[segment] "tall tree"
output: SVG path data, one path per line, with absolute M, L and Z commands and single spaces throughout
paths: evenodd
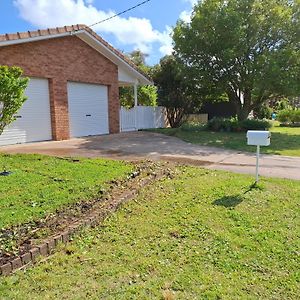
M 16 67 L 0 66 L 0 136 L 3 132 L 4 128 L 15 120 L 14 116 L 21 107 L 27 98 L 24 96 L 24 92 L 27 86 L 28 82 L 28 78 L 21 77 L 23 72 L 20 68 Z
M 146 59 L 149 55 L 139 50 L 135 50 L 129 53 L 129 55 L 130 59 L 138 66 L 146 66 Z
M 199 98 L 196 97 L 193 90 L 193 85 L 190 80 L 186 80 L 186 75 L 180 65 L 172 55 L 166 56 L 160 60 L 160 64 L 154 68 L 153 76 L 154 82 L 157 87 L 158 95 L 158 104 L 165 107 L 167 112 L 167 116 L 170 126 L 173 128 L 179 127 L 185 120 L 185 116 L 189 113 L 193 112 L 195 107 L 200 107 Z
M 189 71 L 189 76 L 198 82 L 195 88 L 205 91 L 209 94 L 218 95 L 226 93 L 228 98 L 235 106 L 237 115 L 240 120 L 247 118 L 251 110 L 256 108 L 272 97 L 300 95 L 300 0 L 201 0 L 194 8 L 190 22 L 178 21 L 173 33 L 175 55 Z

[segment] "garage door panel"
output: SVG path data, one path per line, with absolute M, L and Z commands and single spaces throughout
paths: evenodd
M 31 78 L 25 93 L 28 98 L 20 110 L 15 114 L 18 118 L 6 128 L 0 138 L 0 145 L 4 145 L 37 141 L 50 140 L 52 139 L 50 108 L 48 81 L 47 79 Z
M 91 84 L 71 82 L 68 82 L 68 97 L 69 107 L 70 133 L 71 137 L 76 137 L 94 135 L 106 134 L 109 132 L 108 123 L 108 94 L 107 87 L 102 85 Z
M 20 143 L 25 143 L 26 141 L 26 131 L 19 126 L 14 126 L 12 129 L 11 126 L 8 126 L 4 131 L 0 137 L 0 146 L 5 145 Z

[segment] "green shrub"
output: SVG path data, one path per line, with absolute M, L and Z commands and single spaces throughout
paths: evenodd
M 300 122 L 300 110 L 298 109 L 294 110 L 290 109 L 286 109 L 279 112 L 277 118 L 280 122 L 285 123 L 296 123 Z
M 238 121 L 237 118 L 232 118 L 228 119 L 224 118 L 212 118 L 208 123 L 206 127 L 207 130 L 216 131 L 235 132 L 251 130 L 263 130 L 268 129 L 272 127 L 272 123 L 266 120 L 249 119 L 242 121 Z
M 271 117 L 271 115 L 273 111 L 268 105 L 264 104 L 265 105 L 262 105 L 257 109 L 254 111 L 254 114 L 255 118 L 260 119 L 270 119 Z
M 241 131 L 241 128 L 240 123 L 236 117 L 233 117 L 229 119 L 230 123 L 230 131 L 235 131 L 233 132 Z
M 205 127 L 205 125 L 200 123 L 192 122 L 187 122 L 180 126 L 180 129 L 184 131 L 195 132 L 203 130 Z
M 269 121 L 265 120 L 247 119 L 248 120 L 240 121 L 239 123 L 240 127 L 245 131 L 250 130 L 264 130 L 268 129 L 272 127 L 272 125 Z
M 219 118 L 216 117 L 208 121 L 206 128 L 209 130 L 214 131 L 231 131 L 232 129 L 232 123 L 234 123 L 233 119 Z
M 292 123 L 296 123 L 300 122 L 300 110 L 293 110 L 291 117 L 291 121 Z
M 288 110 L 281 110 L 277 115 L 277 120 L 283 123 L 286 123 L 291 121 L 290 118 L 290 114 L 291 116 L 290 112 L 292 111 Z

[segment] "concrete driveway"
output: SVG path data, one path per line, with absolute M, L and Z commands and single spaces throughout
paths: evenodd
M 155 133 L 145 132 L 132 132 L 112 135 L 99 136 L 73 139 L 65 141 L 59 141 L 43 142 L 9 146 L 0 147 L 0 152 L 13 153 L 35 153 L 59 156 L 107 157 L 115 159 L 132 160 L 139 160 L 145 158 L 155 160 L 164 160 L 207 167 L 205 168 L 226 170 L 241 173 L 255 174 L 255 154 L 202 146 L 188 143 L 177 138 Z M 300 180 L 300 157 L 289 157 L 273 155 L 261 155 L 261 161 L 260 174 L 265 176 L 287 178 Z

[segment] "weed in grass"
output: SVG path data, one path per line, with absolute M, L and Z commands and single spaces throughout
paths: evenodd
M 176 299 L 175 294 L 174 292 L 169 290 L 164 290 L 166 291 L 163 291 L 162 295 L 164 300 L 174 300 Z

